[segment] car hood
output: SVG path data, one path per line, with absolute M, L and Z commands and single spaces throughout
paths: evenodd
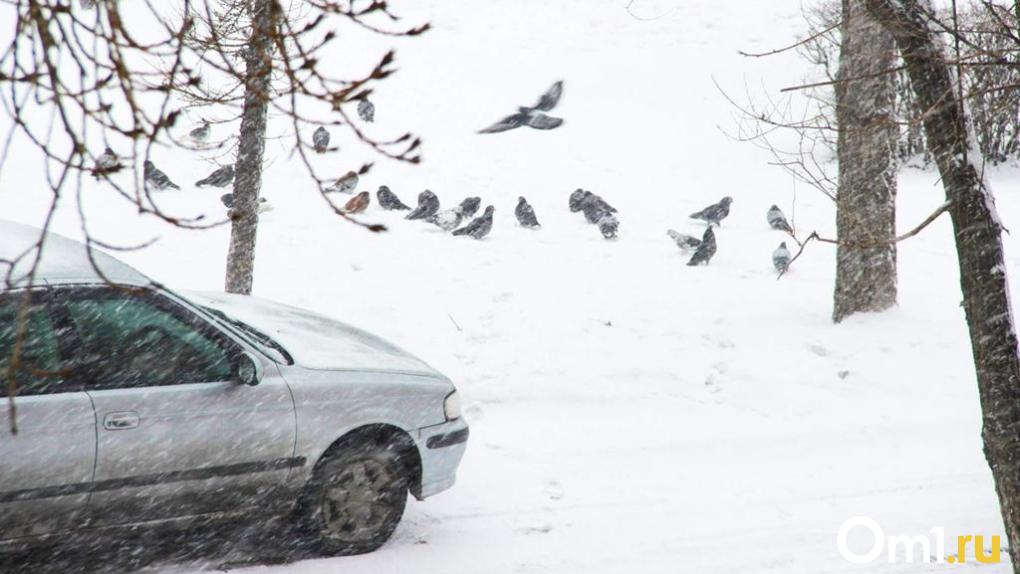
M 283 304 L 256 298 L 218 293 L 189 293 L 184 294 L 192 303 L 217 310 L 270 336 L 286 349 L 293 357 L 297 366 L 317 370 L 345 370 L 394 372 L 421 375 L 447 380 L 444 376 L 419 359 L 383 339 L 349 325 L 309 311 Z

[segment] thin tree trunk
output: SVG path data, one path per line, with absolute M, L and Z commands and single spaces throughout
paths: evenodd
M 976 162 L 980 160 L 969 127 L 969 120 L 955 85 L 942 45 L 929 26 L 928 13 L 933 13 L 930 2 L 914 0 L 867 0 L 868 9 L 893 34 L 905 64 L 923 116 L 926 136 L 942 179 L 954 228 L 966 318 L 969 330 L 982 410 L 984 451 L 993 475 L 1011 553 L 1013 571 L 1020 574 L 1020 366 L 1001 240 L 1001 227 L 990 191 Z
M 228 251 L 225 290 L 229 293 L 250 295 L 252 290 L 255 252 L 258 222 L 258 200 L 260 194 L 267 119 L 268 93 L 270 80 L 273 27 L 272 0 L 253 0 L 251 10 L 252 30 L 249 43 L 242 52 L 246 65 L 246 83 L 233 188 L 234 200 L 232 213 L 230 246 Z
M 837 322 L 854 313 L 883 311 L 894 305 L 897 299 L 896 244 L 887 241 L 895 237 L 896 155 L 899 128 L 893 119 L 895 92 L 894 76 L 880 73 L 893 66 L 895 46 L 892 36 L 869 14 L 863 0 L 843 0 L 840 57 L 837 79 L 864 78 L 837 83 L 835 92 L 838 133 L 839 185 L 837 197 L 837 264 L 834 299 L 833 320 Z

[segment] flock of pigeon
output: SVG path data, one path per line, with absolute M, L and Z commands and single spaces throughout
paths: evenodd
M 481 215 L 474 217 L 481 205 L 481 197 L 468 197 L 451 209 L 441 210 L 439 198 L 427 188 L 419 194 L 414 208 L 407 205 L 385 184 L 375 192 L 379 206 L 388 211 L 408 211 L 405 219 L 426 221 L 455 236 L 467 236 L 480 240 L 489 234 L 493 225 L 494 206 L 488 204 Z M 684 253 L 692 251 L 688 266 L 707 265 L 718 250 L 714 228 L 729 215 L 732 197 L 724 197 L 720 201 L 688 216 L 708 224 L 700 239 L 671 229 L 666 233 Z M 550 130 L 561 126 L 565 120 L 544 114 L 556 106 L 562 94 L 563 82 L 558 80 L 541 96 L 534 106 L 520 106 L 517 112 L 480 131 L 485 134 L 502 132 L 525 126 L 540 130 Z M 600 196 L 580 188 L 569 194 L 568 205 L 571 212 L 582 212 L 587 222 L 597 227 L 604 239 L 615 239 L 619 226 L 618 211 Z M 144 161 L 144 180 L 147 191 L 157 191 L 181 188 L 150 161 Z M 224 165 L 195 183 L 196 187 L 212 186 L 222 188 L 232 184 L 235 176 L 234 165 Z M 535 229 L 541 227 L 534 209 L 523 196 L 519 197 L 514 216 L 522 227 Z M 359 183 L 359 174 L 351 170 L 323 190 L 327 193 L 353 194 Z M 364 213 L 372 201 L 368 191 L 361 191 L 346 202 L 341 210 L 348 214 Z M 770 227 L 793 235 L 793 231 L 782 211 L 773 204 L 765 216 Z M 773 265 L 780 274 L 785 273 L 792 259 L 784 240 L 773 253 Z M 320 125 L 312 135 L 312 147 L 318 154 L 330 151 L 330 132 Z M 119 167 L 119 159 L 108 146 L 96 162 L 97 169 L 111 171 Z M 209 138 L 211 127 L 207 120 L 191 131 L 188 138 L 201 145 Z M 368 99 L 362 99 L 356 110 L 363 121 L 374 122 L 375 107 Z M 221 201 L 229 211 L 234 206 L 233 193 L 221 195 Z M 270 209 L 264 198 L 260 198 L 259 212 Z
M 439 198 L 430 190 L 426 189 L 418 195 L 416 207 L 407 206 L 387 185 L 381 185 L 376 193 L 377 204 L 387 211 L 409 211 L 404 219 L 425 221 L 455 236 L 467 236 L 480 240 L 491 232 L 495 207 L 489 204 L 480 216 L 474 217 L 481 205 L 481 197 L 468 197 L 453 208 L 442 210 Z M 615 214 L 617 210 L 596 194 L 579 188 L 569 196 L 569 207 L 572 212 L 583 211 L 588 222 L 597 226 L 604 238 L 615 238 L 619 224 Z M 514 210 L 515 216 L 520 226 L 531 229 L 541 227 L 533 206 L 521 195 Z M 351 171 L 340 178 L 326 189 L 326 193 L 353 193 L 359 182 L 358 173 Z M 367 191 L 363 191 L 351 197 L 342 208 L 343 213 L 354 214 L 363 212 L 371 205 L 371 194 Z
M 718 202 L 690 215 L 691 219 L 702 220 L 708 224 L 701 239 L 669 229 L 667 234 L 683 252 L 695 250 L 688 263 L 688 266 L 707 265 L 716 252 L 717 246 L 713 226 L 719 226 L 722 220 L 729 215 L 732 198 L 727 196 Z M 772 205 L 766 213 L 766 219 L 769 226 L 773 229 L 783 231 L 793 236 L 794 232 L 782 211 L 778 206 Z M 791 253 L 783 240 L 772 254 L 773 267 L 781 274 L 786 272 L 792 259 Z
M 143 165 L 143 175 L 145 187 L 148 192 L 182 189 L 167 174 L 155 166 L 152 161 L 146 160 Z M 209 186 L 223 188 L 232 184 L 235 176 L 235 169 L 233 163 L 218 168 L 207 176 L 195 182 L 195 187 Z M 110 147 L 106 147 L 104 151 L 96 160 L 94 173 L 98 175 L 112 172 L 121 168 L 120 160 Z M 188 138 L 192 143 L 201 145 L 207 142 L 211 133 L 211 123 L 204 119 L 200 125 L 189 132 Z M 329 151 L 330 133 L 321 125 L 313 134 L 312 141 L 314 150 L 319 153 Z M 358 102 L 357 113 L 366 122 L 374 122 L 375 107 L 373 103 L 365 97 Z M 234 201 L 233 193 L 226 193 L 219 199 L 228 210 L 232 209 Z M 263 212 L 271 209 L 264 197 L 259 197 L 259 211 Z

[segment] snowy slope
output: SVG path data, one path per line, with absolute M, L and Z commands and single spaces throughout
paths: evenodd
M 766 207 L 775 202 L 791 213 L 794 185 L 759 149 L 729 140 L 719 129 L 733 127 L 732 111 L 714 88 L 712 78 L 737 95 L 796 84 L 807 72 L 794 55 L 747 61 L 736 50 L 766 50 L 790 43 L 800 24 L 800 0 L 635 2 L 629 15 L 624 0 L 499 1 L 445 2 L 430 0 L 397 7 L 411 21 L 433 21 L 433 33 L 398 45 L 399 74 L 375 98 L 379 134 L 409 129 L 425 137 L 425 163 L 417 168 L 380 161 L 361 186 L 372 191 L 385 182 L 408 203 L 426 186 L 448 204 L 474 194 L 497 206 L 494 232 L 483 242 L 451 237 L 372 206 L 363 219 L 390 225 L 390 232 L 375 236 L 330 216 L 301 168 L 277 142 L 270 142 L 265 195 L 274 206 L 260 226 L 255 294 L 323 312 L 391 339 L 452 377 L 464 394 L 473 436 L 455 489 L 422 503 L 412 503 L 392 542 L 374 555 L 251 568 L 257 573 L 621 572 L 924 572 L 949 568 L 918 565 L 852 566 L 836 553 L 835 534 L 841 522 L 858 513 L 874 517 L 891 534 L 923 534 L 940 525 L 952 534 L 1002 533 L 991 478 L 981 454 L 979 413 L 948 218 L 900 247 L 900 306 L 889 312 L 830 324 L 834 250 L 814 243 L 785 278 L 776 282 L 769 255 L 783 237 L 765 226 Z M 159 243 L 122 257 L 156 278 L 181 289 L 219 290 L 228 230 L 190 233 L 159 227 Z M 699 235 L 703 228 L 685 216 L 725 195 L 734 196 L 733 213 L 718 232 L 719 252 L 709 267 L 691 268 L 665 235 L 667 227 Z M 565 79 L 562 130 L 479 136 L 472 133 L 534 98 L 555 79 Z M 100 238 L 124 242 L 147 238 L 153 228 L 102 188 L 90 188 L 85 205 Z M 568 193 L 581 186 L 601 194 L 621 210 L 621 238 L 610 243 L 566 208 Z M 942 201 L 933 173 L 905 170 L 901 178 L 900 228 L 911 227 Z M 0 176 L 0 215 L 37 224 L 42 200 L 25 172 Z M 834 216 L 830 200 L 804 187 L 797 189 L 796 226 L 832 236 Z M 196 181 L 211 169 L 192 154 L 165 148 L 155 159 L 178 182 Z M 220 213 L 218 193 L 186 187 L 164 199 L 173 210 Z M 1006 227 L 1020 210 L 1013 171 L 992 173 Z M 528 196 L 544 226 L 537 231 L 517 228 L 512 213 L 518 195 Z M 342 152 L 321 161 L 339 163 L 337 175 L 373 156 L 353 141 L 341 141 Z M 58 215 L 57 230 L 74 235 L 77 221 L 69 208 Z M 204 565 L 162 565 L 160 572 L 194 572 Z M 981 572 L 1008 572 L 1004 564 Z

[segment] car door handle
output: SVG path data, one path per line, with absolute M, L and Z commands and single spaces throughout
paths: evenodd
M 137 428 L 140 422 L 140 416 L 135 412 L 114 412 L 106 414 L 103 420 L 104 429 L 109 430 L 123 430 Z

